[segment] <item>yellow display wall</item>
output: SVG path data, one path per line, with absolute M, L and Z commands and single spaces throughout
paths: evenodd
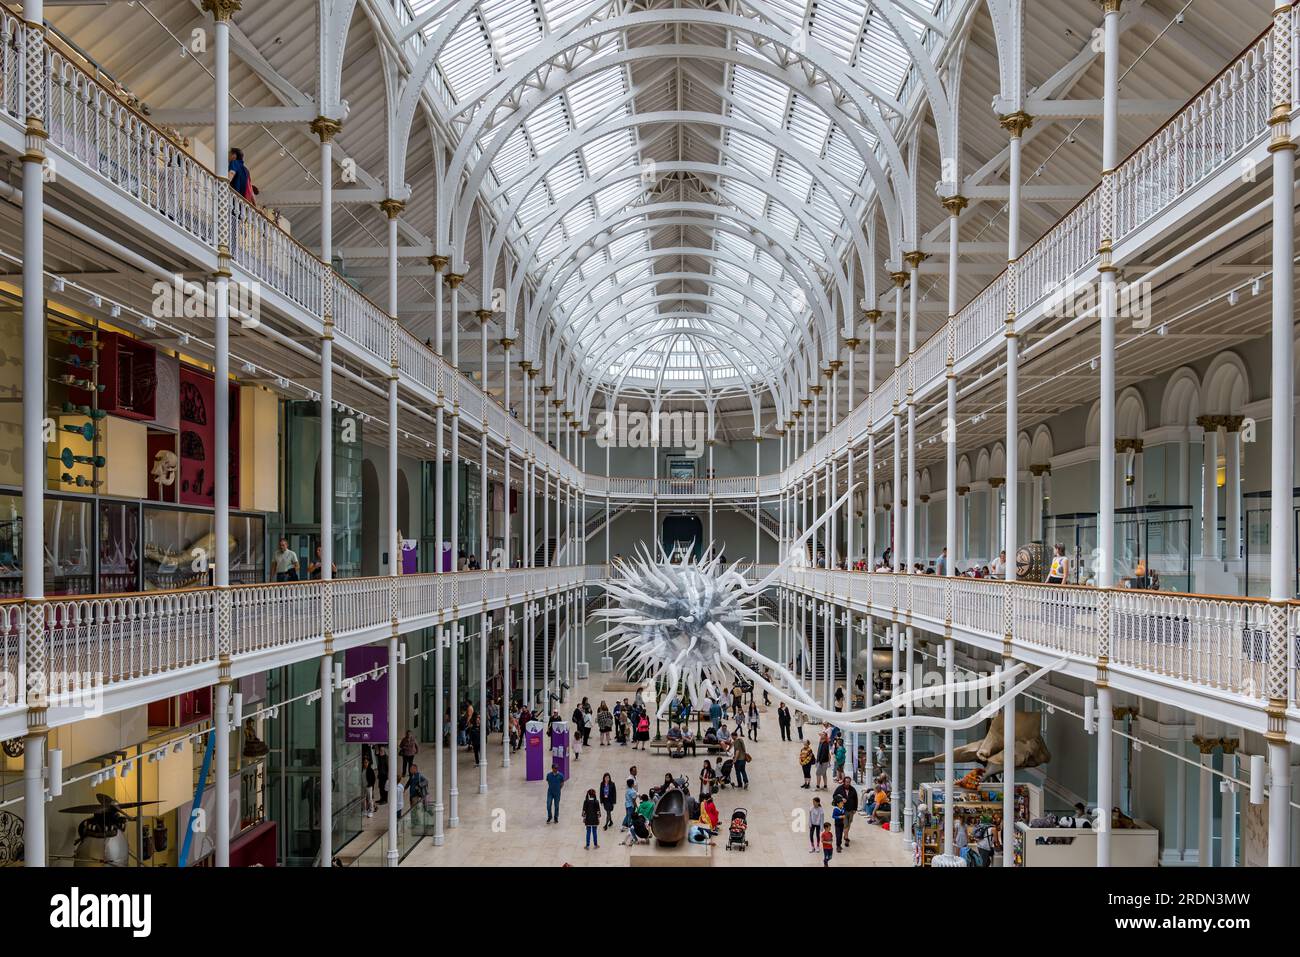
M 278 511 L 279 425 L 278 399 L 275 394 L 259 386 L 245 386 L 240 389 L 240 482 L 239 501 L 241 509 L 270 512 Z

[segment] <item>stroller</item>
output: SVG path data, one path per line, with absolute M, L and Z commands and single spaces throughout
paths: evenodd
M 738 806 L 732 813 L 728 831 L 728 839 L 725 849 L 729 851 L 734 848 L 743 852 L 748 846 L 747 833 L 747 810 Z
M 734 767 L 734 761 L 728 757 L 718 768 L 716 776 L 713 781 L 712 786 L 715 791 L 720 791 L 731 785 L 731 777 Z

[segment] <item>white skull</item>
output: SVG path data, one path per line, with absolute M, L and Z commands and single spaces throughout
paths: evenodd
M 151 471 L 151 475 L 155 483 L 162 487 L 169 487 L 173 485 L 176 479 L 177 457 L 173 451 L 163 449 L 157 452 L 154 458 L 154 463 Z

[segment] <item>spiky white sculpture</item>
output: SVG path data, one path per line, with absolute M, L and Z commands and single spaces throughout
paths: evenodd
M 663 681 L 670 692 L 661 698 L 658 714 L 663 715 L 674 691 L 684 688 L 695 702 L 717 695 L 739 675 L 816 720 L 828 721 L 846 731 L 872 732 L 907 726 L 964 729 L 982 722 L 1041 677 L 1065 664 L 1064 659 L 1027 677 L 961 720 L 898 714 L 907 704 L 944 695 L 981 691 L 1026 671 L 1022 664 L 1002 674 L 894 695 L 887 702 L 857 711 L 833 712 L 821 706 L 790 670 L 745 644 L 737 635 L 745 626 L 758 624 L 756 601 L 764 589 L 801 552 L 805 543 L 851 493 L 851 488 L 796 541 L 789 556 L 763 580 L 751 583 L 739 562 L 725 567 L 715 554 L 697 562 L 688 554 L 673 562 L 661 553 L 656 559 L 642 545 L 639 555 L 618 565 L 620 575 L 606 583 L 616 606 L 597 611 L 612 623 L 606 637 L 610 654 L 619 653 L 621 666 L 655 684 Z M 763 673 L 763 668 L 780 678 L 780 684 L 773 683 Z

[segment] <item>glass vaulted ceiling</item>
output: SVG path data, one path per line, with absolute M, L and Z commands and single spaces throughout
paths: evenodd
M 536 243 L 540 252 L 528 269 L 544 295 L 560 264 L 581 261 L 559 288 L 549 317 L 594 383 L 663 390 L 728 390 L 756 384 L 778 371 L 811 319 L 806 296 L 789 270 L 743 234 L 710 229 L 704 238 L 684 236 L 678 227 L 655 226 L 675 201 L 710 202 L 765 220 L 791 258 L 819 270 L 827 260 L 815 232 L 839 254 L 848 242 L 844 217 L 832 191 L 860 217 L 871 190 L 863 162 L 846 134 L 805 97 L 747 66 L 727 65 L 719 101 L 724 114 L 774 131 L 776 143 L 789 142 L 823 160 L 839 181 L 820 179 L 774 143 L 727 127 L 711 131 L 722 176 L 702 178 L 705 188 L 677 185 L 670 191 L 638 172 L 678 157 L 656 149 L 657 142 L 678 142 L 657 127 L 621 126 L 570 151 L 524 196 L 525 182 L 536 160 L 598 125 L 613 126 L 639 109 L 628 64 L 613 63 L 539 105 L 495 156 L 485 198 L 501 218 L 516 209 L 506 229 L 516 252 Z M 556 33 L 588 18 L 611 16 L 609 5 L 582 0 L 485 0 L 453 33 L 438 60 L 433 89 L 450 108 L 477 100 L 502 72 Z M 903 101 L 915 80 L 907 50 L 867 0 L 770 0 L 769 16 L 791 36 L 800 28 L 854 71 Z M 585 256 L 571 258 L 595 222 L 615 212 L 657 201 L 661 212 L 620 222 L 613 240 Z M 940 38 L 914 13 L 923 10 L 946 23 L 954 0 L 889 0 L 928 51 Z M 611 32 L 583 58 L 603 57 L 627 47 L 627 36 Z M 802 208 L 795 210 L 752 185 L 754 179 L 775 181 Z M 687 246 L 714 250 L 716 257 L 653 256 L 651 250 Z M 457 6 L 447 0 L 409 0 L 409 17 Z M 733 35 L 726 42 L 742 53 L 755 53 L 747 38 Z M 608 177 L 609 185 L 576 201 L 590 182 Z M 636 76 L 661 78 L 663 70 L 641 63 Z M 437 17 L 423 28 L 424 39 L 433 36 L 442 21 Z M 875 148 L 873 132 L 854 123 L 863 140 Z M 553 215 L 560 206 L 568 208 L 556 223 Z M 638 175 L 616 177 L 619 168 Z

